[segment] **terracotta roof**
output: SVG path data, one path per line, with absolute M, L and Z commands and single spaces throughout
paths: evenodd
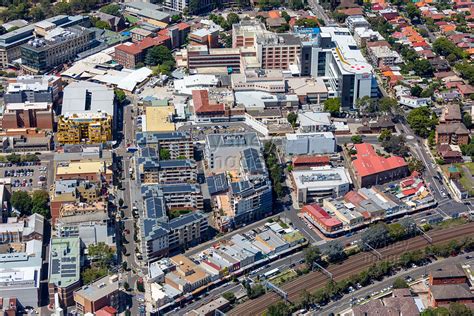
M 119 50 L 125 52 L 129 54 L 135 55 L 140 53 L 144 50 L 154 46 L 164 45 L 165 41 L 170 39 L 170 37 L 166 35 L 159 35 L 153 38 L 147 37 L 145 38 L 141 41 L 140 42 L 129 45 L 125 45 L 123 44 L 116 47 L 116 50 Z
M 325 226 L 332 227 L 342 225 L 342 222 L 337 219 L 332 217 L 322 208 L 319 205 L 315 204 L 309 204 L 311 205 L 306 205 L 303 207 L 303 211 L 305 211 L 309 213 Z
M 386 171 L 404 167 L 408 165 L 402 157 L 394 156 L 387 158 L 382 157 L 377 154 L 371 144 L 363 143 L 361 144 L 356 144 L 355 147 L 357 152 L 355 161 L 353 161 L 353 165 L 358 175 L 362 177 L 379 173 Z
M 220 112 L 224 112 L 225 108 L 224 109 L 224 104 L 221 103 L 217 104 L 211 104 L 209 100 L 209 95 L 207 90 L 193 90 L 192 93 L 194 108 L 195 113 L 199 113 Z
M 305 155 L 301 156 L 298 156 L 294 157 L 292 162 L 293 162 L 294 165 L 301 164 L 320 164 L 324 163 L 325 164 L 329 164 L 330 160 L 328 156 L 310 156 Z

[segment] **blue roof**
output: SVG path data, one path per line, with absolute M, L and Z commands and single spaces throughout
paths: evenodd
M 219 173 L 221 174 L 214 175 L 206 178 L 206 181 L 208 186 L 209 192 L 211 195 L 219 193 L 228 190 L 229 186 L 225 173 Z

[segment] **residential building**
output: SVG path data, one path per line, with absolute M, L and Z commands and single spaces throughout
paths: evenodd
M 90 26 L 90 18 L 87 16 L 78 15 L 74 16 L 58 15 L 53 17 L 52 17 L 34 24 L 27 25 L 18 29 L 8 32 L 0 36 L 0 67 L 5 68 L 12 64 L 14 60 L 21 58 L 21 46 L 34 38 L 35 25 L 40 24 L 45 22 L 52 23 L 56 26 L 65 28 L 77 25 Z
M 10 298 L 18 301 L 21 306 L 30 306 L 34 308 L 39 307 L 40 301 L 40 286 L 43 264 L 42 255 L 42 241 L 33 239 L 23 243 L 16 243 L 16 248 L 22 248 L 18 252 L 10 252 L 10 244 L 2 245 L 8 247 L 9 251 L 0 253 L 0 290 L 1 296 L 0 301 L 0 305 L 3 304 L 3 298 Z M 9 315 L 16 315 L 14 313 Z
M 346 26 L 347 26 L 351 33 L 353 33 L 356 28 L 370 28 L 371 26 L 370 24 L 363 16 L 359 15 L 354 15 L 352 16 L 348 16 L 345 21 Z
M 412 96 L 406 95 L 400 96 L 398 104 L 406 106 L 410 108 L 416 108 L 424 106 L 428 106 L 431 102 L 431 98 L 420 98 Z
M 447 306 L 452 303 L 459 303 L 463 304 L 470 305 L 474 304 L 474 295 L 471 291 L 467 282 L 462 284 L 454 284 L 432 285 L 429 286 L 428 299 L 431 307 L 440 307 Z
M 60 77 L 50 75 L 38 76 L 24 75 L 26 76 L 19 76 L 8 80 L 8 86 L 3 97 L 6 104 L 11 103 L 44 103 L 42 102 L 51 103 L 56 103 L 60 97 L 60 93 L 62 90 L 62 81 Z
M 444 124 L 440 124 L 436 126 L 435 142 L 438 144 L 465 145 L 469 143 L 469 130 L 465 127 L 463 123 L 456 122 L 454 123 Z
M 47 102 L 35 103 L 29 103 L 28 101 L 24 103 L 9 103 L 4 106 L 1 125 L 3 129 L 33 128 L 52 130 L 53 128 L 53 117 L 52 104 Z
M 69 84 L 64 90 L 62 110 L 62 115 L 58 117 L 57 132 L 58 142 L 62 144 L 72 144 L 87 143 L 91 144 L 104 143 L 113 139 L 114 119 L 116 108 L 113 89 L 100 84 L 89 82 L 81 81 Z
M 394 289 L 391 296 L 381 299 L 377 299 L 371 300 L 365 304 L 361 305 L 354 306 L 352 309 L 352 316 L 360 316 L 369 315 L 372 313 L 378 315 L 416 315 L 420 314 L 421 309 L 419 305 L 412 296 L 410 289 Z
M 194 159 L 193 141 L 189 133 L 183 132 L 177 132 L 136 132 L 136 142 L 139 147 L 152 147 L 159 153 L 160 149 L 164 149 L 170 152 L 170 159 L 176 159 L 180 157 L 187 159 Z
M 169 253 L 178 249 L 195 245 L 207 238 L 208 224 L 207 216 L 199 212 L 192 212 L 169 220 L 167 213 L 167 208 L 165 199 L 158 197 L 149 197 L 144 199 L 144 207 L 145 217 L 142 221 L 142 238 L 147 260 L 158 258 L 165 256 Z
M 235 170 L 240 168 L 241 156 L 241 151 L 251 148 L 260 151 L 262 147 L 262 145 L 256 133 L 244 133 L 240 134 L 209 134 L 206 136 L 205 155 L 207 166 L 209 170 L 215 173 L 225 172 L 231 170 Z
M 355 28 L 353 34 L 354 39 L 358 47 L 362 48 L 366 47 L 370 47 L 370 45 L 376 43 L 383 42 L 387 43 L 387 47 L 388 46 L 390 45 L 388 43 L 384 41 L 384 37 L 377 31 L 371 30 L 373 29 L 362 27 L 364 28 Z M 377 45 L 379 44 L 374 44 Z
M 357 153 L 352 163 L 359 186 L 364 187 L 381 184 L 408 176 L 409 172 L 408 165 L 402 157 L 393 156 L 386 158 L 378 155 L 371 144 L 364 143 L 360 144 L 356 144 L 355 147 Z
M 132 42 L 136 43 L 140 42 L 146 38 L 151 38 L 157 35 L 153 32 L 152 31 L 137 27 L 135 28 L 133 28 L 130 32 L 132 40 Z
M 142 64 L 144 63 L 146 55 L 149 49 L 158 46 L 165 46 L 169 48 L 171 47 L 171 38 L 168 36 L 159 35 L 155 37 L 144 37 L 141 41 L 134 43 L 126 43 L 119 45 L 115 47 L 115 60 L 120 64 L 126 68 L 133 69 L 137 68 L 137 64 L 141 63 Z
M 95 37 L 95 32 L 84 27 L 76 26 L 67 28 L 57 27 L 54 23 L 48 22 L 40 22 L 36 24 L 35 34 L 40 34 L 43 30 L 47 30 L 42 38 L 37 37 L 29 41 L 21 46 L 21 55 L 22 67 L 28 72 L 33 74 L 46 72 L 63 63 L 73 60 L 80 53 L 91 48 L 92 43 Z
M 76 311 L 82 314 L 95 313 L 99 310 L 107 306 L 115 308 L 116 310 L 120 310 L 120 308 L 123 304 L 119 281 L 117 275 L 110 276 L 107 276 L 97 280 L 90 284 L 84 286 L 74 292 L 74 298 L 76 309 Z
M 302 209 L 303 216 L 316 226 L 320 227 L 327 232 L 334 232 L 343 229 L 343 223 L 337 219 L 332 217 L 322 208 L 317 204 L 308 204 L 310 205 L 305 205 Z
M 55 225 L 57 237 L 79 237 L 83 246 L 86 247 L 100 243 L 104 243 L 111 247 L 116 247 L 115 232 L 115 226 L 107 213 L 102 210 L 107 210 L 103 204 L 99 203 L 92 203 L 90 208 L 83 208 L 85 205 L 77 205 L 66 204 L 61 210 L 61 212 L 69 212 L 69 214 L 58 218 Z
M 187 43 L 189 34 L 191 29 L 190 25 L 184 22 L 181 22 L 177 24 L 161 30 L 158 33 L 163 36 L 169 36 L 171 39 L 171 48 L 174 49 L 179 48 L 183 46 Z
M 321 27 L 321 31 L 318 36 L 317 44 L 312 46 L 311 54 L 312 62 L 311 76 L 324 77 L 324 79 L 330 95 L 341 98 L 341 105 L 343 109 L 353 109 L 357 100 L 366 96 L 370 97 L 378 95 L 377 84 L 373 74 L 373 68 L 366 60 L 358 48 L 352 36 L 347 28 L 335 27 Z
M 152 148 L 146 147 L 141 149 L 142 156 L 137 158 L 137 168 L 141 184 L 142 183 L 195 183 L 197 180 L 197 166 L 195 161 L 191 159 L 161 160 L 159 160 L 158 153 Z
M 432 285 L 457 284 L 467 283 L 468 279 L 463 269 L 456 265 L 452 265 L 452 266 L 430 271 L 429 276 L 429 284 Z
M 80 270 L 82 264 L 80 242 L 79 238 L 75 237 L 67 238 L 56 238 L 51 238 L 49 252 L 50 250 L 48 286 L 49 294 L 50 303 L 55 301 L 55 294 L 57 294 L 59 299 L 59 303 L 62 308 L 74 305 L 74 300 L 73 293 L 79 288 L 81 283 Z
M 394 66 L 399 64 L 403 62 L 402 58 L 397 52 L 392 50 L 386 46 L 376 46 L 372 47 L 367 47 L 367 57 L 369 62 L 375 67 L 381 68 L 385 66 Z
M 165 275 L 165 282 L 175 288 L 185 293 L 191 292 L 207 284 L 209 279 L 209 275 L 205 272 L 197 265 L 192 261 L 183 255 L 178 255 L 170 258 L 170 259 L 177 269 Z
M 458 123 L 462 122 L 462 117 L 461 110 L 458 104 L 454 103 L 450 103 L 445 106 L 445 107 L 439 120 L 440 125 L 441 124 L 445 124 Z
M 142 185 L 141 190 L 142 195 L 144 198 L 153 197 L 163 197 L 166 202 L 167 208 L 171 210 L 203 210 L 203 197 L 200 185 L 196 184 L 180 183 L 172 184 L 150 184 Z
M 297 202 L 303 204 L 320 201 L 328 197 L 336 198 L 345 195 L 349 190 L 352 182 L 345 169 L 341 167 L 334 168 L 330 167 L 321 167 L 317 168 L 313 168 L 310 170 L 296 170 L 292 171 L 292 179 L 294 188 L 296 192 Z
M 325 154 L 333 154 L 336 150 L 336 140 L 334 134 L 330 132 L 325 132 L 321 133 L 306 133 L 286 134 L 286 155 L 302 155 Z

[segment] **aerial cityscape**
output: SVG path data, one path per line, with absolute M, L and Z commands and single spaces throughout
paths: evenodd
M 133 0 L 2 0 L 0 12 L 0 315 L 163 316 L 262 316 L 474 316 L 474 3 L 470 0 L 285 0 Z

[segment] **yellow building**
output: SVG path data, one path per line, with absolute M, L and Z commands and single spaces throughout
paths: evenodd
M 61 144 L 83 144 L 81 143 L 94 144 L 103 143 L 112 140 L 112 118 L 109 114 L 100 112 L 96 113 L 84 113 L 60 116 L 57 125 L 57 132 L 58 142 Z
M 173 106 L 148 106 L 145 111 L 146 115 L 146 123 L 145 130 L 148 132 L 170 132 L 175 131 L 175 124 L 171 121 L 175 110 Z

